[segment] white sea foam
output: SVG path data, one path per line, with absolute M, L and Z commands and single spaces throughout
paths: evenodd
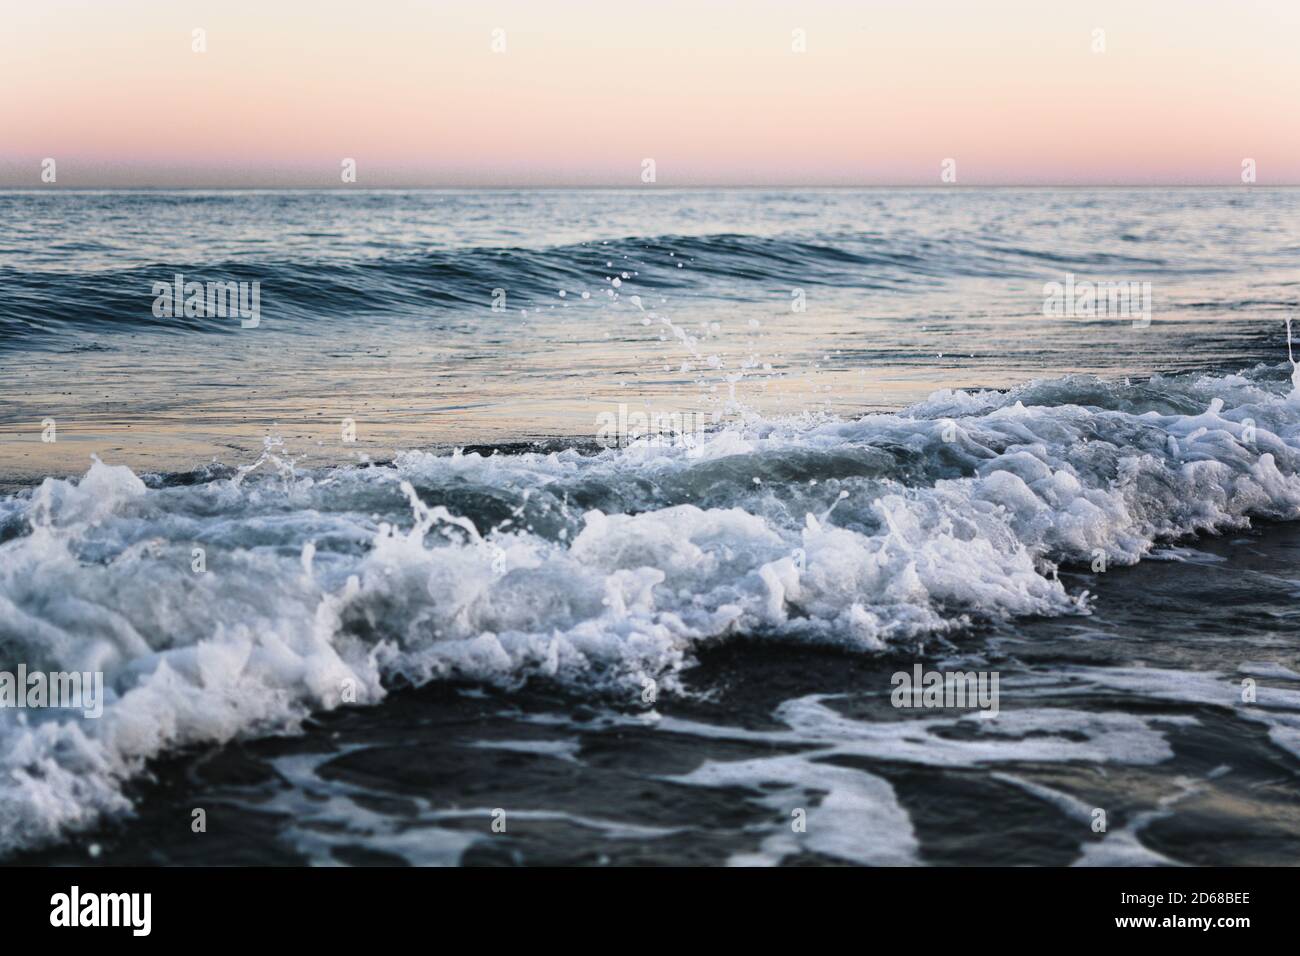
M 0 504 L 0 663 L 106 673 L 105 718 L 87 723 L 54 713 L 0 713 L 0 852 L 35 843 L 129 807 L 121 788 L 150 758 L 183 745 L 293 729 L 306 714 L 350 700 L 377 702 L 397 675 L 416 682 L 452 676 L 509 686 L 541 676 L 582 692 L 639 696 L 648 678 L 668 694 L 700 645 L 741 633 L 771 640 L 824 642 L 866 651 L 1019 616 L 1087 613 L 1088 596 L 1068 593 L 1054 572 L 1060 562 L 1135 563 L 1163 540 L 1300 515 L 1300 402 L 1273 370 L 1118 386 L 1083 378 L 1034 383 L 1011 392 L 943 392 L 901 413 L 838 422 L 758 421 L 710 435 L 701 445 L 515 455 L 403 453 L 394 464 L 296 474 L 277 450 L 230 477 L 175 485 L 146 482 L 124 468 L 96 462 L 79 481 L 51 479 Z M 195 546 L 205 548 L 206 572 L 191 570 Z

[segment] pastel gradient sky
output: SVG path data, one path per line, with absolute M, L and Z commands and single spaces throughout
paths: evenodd
M 1243 157 L 1256 160 L 1259 184 L 1300 184 L 1300 3 L 1295 0 L 857 0 L 17 0 L 0 0 L 0 186 L 41 188 L 41 159 L 56 158 L 59 188 L 103 186 L 339 186 L 341 159 L 356 158 L 359 186 L 639 185 L 643 158 L 655 159 L 658 186 L 938 184 L 942 160 L 956 159 L 959 184 L 1239 184 Z M 207 53 L 191 51 L 193 29 L 206 30 Z M 806 30 L 807 53 L 791 52 L 794 29 Z M 506 52 L 492 52 L 492 31 L 505 30 Z M 1105 53 L 1091 51 L 1096 28 L 1105 30 Z

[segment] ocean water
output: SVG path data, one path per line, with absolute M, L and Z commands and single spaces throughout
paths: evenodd
M 1300 301 L 1300 191 L 1250 190 L 976 190 L 0 193 L 0 669 L 103 672 L 104 716 L 0 708 L 0 855 L 23 862 L 1070 864 L 1287 863 L 1300 851 L 1300 575 L 1300 375 L 1289 358 L 1287 321 Z M 999 712 L 893 706 L 894 675 L 915 668 L 997 674 Z M 185 280 L 260 283 L 259 319 L 156 315 L 154 283 Z M 1044 314 L 1045 283 L 1136 282 L 1150 294 L 1146 315 Z M 663 414 L 684 432 L 609 440 L 608 426 Z

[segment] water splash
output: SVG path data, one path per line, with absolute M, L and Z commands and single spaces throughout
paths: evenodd
M 296 470 L 273 435 L 255 465 L 211 481 L 149 487 L 125 467 L 96 463 L 80 481 L 47 479 L 40 487 L 0 499 L 0 519 L 13 535 L 0 544 L 0 645 L 9 661 L 45 660 L 52 669 L 104 671 L 107 697 L 102 721 L 68 721 L 55 714 L 0 715 L 0 852 L 40 842 L 129 809 L 125 785 L 150 759 L 183 747 L 294 729 L 311 713 L 347 702 L 374 703 L 399 678 L 417 683 L 453 677 L 511 687 L 542 677 L 588 697 L 638 697 L 647 678 L 670 694 L 698 648 L 736 634 L 769 641 L 831 644 L 864 654 L 962 635 L 968 624 L 1089 612 L 1087 594 L 1068 591 L 1056 565 L 1133 564 L 1166 539 L 1246 527 L 1255 519 L 1300 520 L 1300 406 L 1276 365 L 1233 374 L 1154 378 L 1140 391 L 1085 376 L 1028 383 L 1009 392 L 941 392 L 901 413 L 833 421 L 768 420 L 708 433 L 697 448 L 658 447 L 495 455 L 403 452 L 391 464 Z M 207 548 L 207 572 L 190 567 L 194 543 Z M 944 441 L 947 421 L 961 440 Z
M 1292 388 L 1291 397 L 1296 398 L 1300 398 L 1300 366 L 1294 358 L 1292 344 L 1292 319 L 1288 316 L 1285 320 L 1287 333 L 1288 359 L 1292 367 L 1292 372 L 1291 376 Z

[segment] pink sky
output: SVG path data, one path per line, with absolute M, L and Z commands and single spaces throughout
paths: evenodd
M 1154 183 L 1239 185 L 1243 159 L 1254 159 L 1259 184 L 1300 184 L 1300 4 L 1292 0 L 1103 0 L 1089 3 L 1066 0 L 790 0 L 547 0 L 119 0 L 7 2 L 0 31 L 0 186 L 41 187 L 41 160 L 55 158 L 58 186 L 339 186 L 342 159 L 357 160 L 357 186 L 640 185 L 643 159 L 655 160 L 657 186 L 732 184 L 938 184 L 943 159 L 955 159 L 958 184 Z M 206 52 L 193 51 L 195 29 L 205 30 Z M 796 30 L 805 31 L 806 53 L 792 50 Z M 505 52 L 493 52 L 494 29 L 504 31 Z M 1095 30 L 1104 30 L 1104 52 L 1094 52 Z

